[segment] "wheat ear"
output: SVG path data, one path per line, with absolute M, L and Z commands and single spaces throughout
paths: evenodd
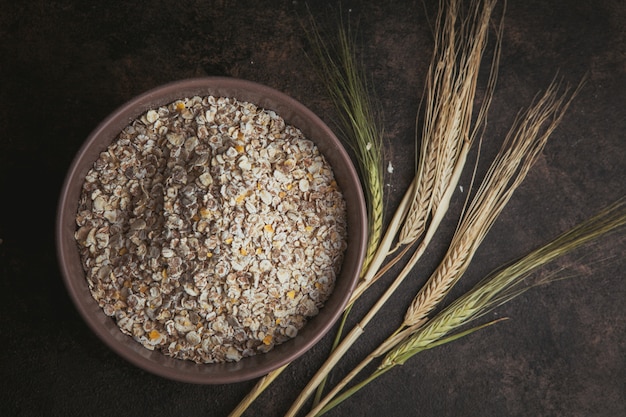
M 457 0 L 449 0 L 445 7 L 441 1 L 436 23 L 435 49 L 428 73 L 425 94 L 424 123 L 416 175 L 383 238 L 370 268 L 355 293 L 358 297 L 409 252 L 420 253 L 429 243 L 446 213 L 452 196 L 464 167 L 469 151 L 485 124 L 487 112 L 492 100 L 497 78 L 497 69 L 500 55 L 503 18 L 496 28 L 496 40 L 483 100 L 472 125 L 473 102 L 476 92 L 478 73 L 487 42 L 490 18 L 497 0 L 472 2 L 473 13 L 459 20 L 459 5 Z M 383 265 L 388 256 L 403 246 L 403 250 Z M 392 242 L 398 232 L 398 239 L 394 248 Z M 412 256 L 411 263 L 417 262 L 418 256 Z M 415 248 L 415 244 L 422 237 L 421 243 Z
M 501 21 L 496 33 L 497 39 L 484 98 L 472 129 L 473 104 L 476 92 L 478 75 L 488 36 L 490 20 L 496 1 L 490 0 L 480 6 L 479 2 L 472 2 L 471 7 L 475 10 L 474 14 L 458 22 L 459 4 L 454 1 L 448 2 L 444 19 L 442 5 L 436 19 L 435 50 L 426 81 L 424 124 L 422 128 L 422 143 L 417 166 L 417 182 L 414 192 L 414 199 L 398 238 L 398 246 L 413 243 L 424 233 L 428 216 L 437 211 L 449 187 L 456 187 L 454 173 L 458 164 L 464 164 L 465 148 L 471 147 L 484 123 L 495 88 L 501 44 L 500 39 L 503 25 Z
M 337 111 L 339 119 L 339 127 L 341 134 L 354 153 L 362 180 L 366 199 L 369 229 L 367 249 L 362 271 L 366 271 L 373 258 L 383 233 L 384 182 L 383 177 L 383 131 L 381 110 L 374 100 L 375 96 L 363 72 L 362 67 L 355 54 L 356 42 L 349 28 L 340 23 L 338 30 L 337 44 L 329 44 L 322 38 L 320 30 L 311 18 L 311 29 L 306 32 L 313 48 L 312 65 L 316 68 Z
M 495 221 L 542 151 L 550 135 L 560 122 L 578 89 L 568 96 L 569 88 L 559 97 L 559 83 L 553 81 L 544 94 L 525 112 L 518 116 L 503 145 L 461 221 L 443 261 L 417 295 L 407 311 L 403 324 L 408 327 L 425 319 L 463 274 L 469 265 L 474 254 Z

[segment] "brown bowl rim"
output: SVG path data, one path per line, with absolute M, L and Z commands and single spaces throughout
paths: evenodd
M 367 239 L 367 213 L 359 176 L 346 150 L 333 132 L 315 113 L 293 98 L 273 88 L 251 81 L 228 77 L 201 77 L 174 81 L 151 89 L 131 99 L 108 115 L 89 135 L 75 156 L 67 172 L 58 201 L 55 235 L 58 261 L 64 283 L 77 310 L 92 331 L 112 350 L 132 364 L 151 373 L 176 381 L 200 384 L 222 384 L 240 382 L 262 376 L 300 357 L 324 337 L 337 321 L 345 308 L 358 280 L 360 270 L 365 254 Z M 335 289 L 319 314 L 310 320 L 295 338 L 277 346 L 269 352 L 244 358 L 239 361 L 214 364 L 200 364 L 168 357 L 159 352 L 149 350 L 121 332 L 111 317 L 107 317 L 91 296 L 79 259 L 73 235 L 75 229 L 74 216 L 83 179 L 99 153 L 104 150 L 126 125 L 149 109 L 186 97 L 208 95 L 227 96 L 250 102 L 274 111 L 316 143 L 333 168 L 338 183 L 346 199 L 348 214 L 348 247 Z M 320 136 L 327 139 L 318 143 Z

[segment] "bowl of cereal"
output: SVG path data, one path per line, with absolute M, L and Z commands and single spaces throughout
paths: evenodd
M 120 106 L 90 134 L 72 162 L 61 191 L 56 224 L 57 252 L 63 279 L 76 308 L 91 329 L 110 348 L 137 367 L 169 379 L 200 384 L 232 383 L 259 377 L 303 355 L 327 333 L 341 315 L 358 280 L 366 246 L 367 234 L 365 205 L 359 178 L 347 152 L 328 126 L 303 104 L 269 87 L 234 78 L 210 77 L 176 81 L 153 89 Z

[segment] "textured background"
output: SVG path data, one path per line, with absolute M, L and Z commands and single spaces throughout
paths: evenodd
M 57 198 L 66 170 L 85 137 L 108 113 L 140 92 L 176 79 L 209 75 L 240 77 L 272 86 L 300 100 L 332 125 L 334 111 L 302 52 L 306 45 L 301 25 L 308 13 L 304 1 L 108 1 L 0 0 L 0 365 L 0 414 L 7 416 L 226 416 L 256 382 L 217 386 L 192 385 L 170 381 L 141 371 L 114 354 L 89 331 L 67 296 L 56 262 L 53 231 Z M 335 416 L 466 416 L 626 416 L 626 297 L 624 232 L 602 240 L 594 249 L 613 258 L 591 267 L 580 251 L 557 264 L 571 267 L 578 277 L 528 292 L 490 316 L 512 318 L 461 340 L 422 354 L 388 373 L 329 414 Z M 523 255 L 623 195 L 626 190 L 626 4 L 620 0 L 508 1 L 500 71 L 479 167 L 484 167 L 497 150 L 518 110 L 528 105 L 535 94 L 545 88 L 557 72 L 574 86 L 586 72 L 590 77 L 541 156 L 481 246 L 458 290 L 466 289 L 497 266 Z M 396 169 L 386 178 L 387 208 L 393 211 L 412 177 L 414 160 L 414 121 L 433 42 L 429 22 L 436 8 L 432 1 L 343 1 L 343 15 L 355 25 L 362 47 L 359 52 L 372 79 L 385 114 L 386 158 Z M 334 381 L 396 327 L 409 301 L 443 255 L 465 194 L 459 192 L 437 238 L 417 268 L 333 375 Z M 331 334 L 302 358 L 293 363 L 255 403 L 247 415 L 274 416 L 283 414 L 328 352 Z M 336 1 L 315 1 L 309 10 L 317 20 L 334 22 L 340 14 Z M 358 318 L 382 291 L 382 284 L 371 289 L 353 311 L 352 318 Z M 467 176 L 461 181 L 467 193 Z

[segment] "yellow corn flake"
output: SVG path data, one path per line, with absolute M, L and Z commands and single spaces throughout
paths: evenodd
M 214 255 L 213 254 L 212 252 L 207 252 L 207 253 L 206 257 L 209 258 L 210 258 Z
M 196 221 L 196 222 L 200 220 L 200 216 L 199 218 L 198 214 L 195 214 L 192 218 L 192 220 Z
M 307 225 L 306 227 L 305 225 L 305 229 L 308 233 L 309 232 L 313 230 L 313 227 L 309 225 Z
M 260 248 L 261 247 L 257 248 L 255 252 L 257 253 L 255 254 L 260 254 L 264 251 Z
M 226 239 L 225 239 L 224 243 L 229 244 L 231 244 L 233 240 L 233 239 L 234 238 L 230 237 Z
M 271 334 L 267 334 L 263 339 L 263 343 L 266 345 L 270 345 L 272 343 L 273 337 Z
M 314 287 L 315 285 L 316 289 L 321 289 L 322 287 L 322 286 L 319 282 L 315 282 Z
M 244 151 L 244 146 L 240 145 L 236 145 L 235 148 L 236 151 L 240 153 Z
M 163 279 L 166 279 L 168 275 L 167 274 L 167 269 L 164 268 L 162 271 L 162 275 Z
M 182 101 L 178 101 L 176 104 L 176 110 L 180 111 L 184 110 L 186 106 L 185 105 Z
M 295 297 L 295 292 L 296 291 L 292 290 L 288 292 L 287 293 L 287 297 L 291 299 L 294 299 Z
M 210 217 L 212 212 L 206 208 L 201 208 L 199 211 L 201 217 L 206 218 Z
M 240 254 L 244 256 L 246 256 L 248 253 L 246 249 L 245 248 L 241 248 L 240 250 Z
M 154 340 L 160 337 L 162 335 L 155 329 L 151 331 L 150 331 L 148 335 L 148 336 L 150 340 Z
M 128 253 L 128 252 L 127 248 L 123 247 L 118 251 L 120 252 L 118 252 L 120 256 L 122 256 L 127 253 Z
M 275 321 L 275 322 L 278 326 L 282 321 L 282 320 L 281 318 L 277 318 Z
M 286 185 L 286 189 L 289 190 L 291 190 L 293 186 L 294 185 L 290 183 Z
M 245 199 L 247 196 L 247 194 L 245 193 L 236 197 L 236 202 L 237 204 L 241 204 Z
M 273 226 L 270 224 L 266 224 L 264 227 L 265 231 L 270 232 L 268 233 L 273 233 L 274 231 Z
M 284 198 L 286 195 L 287 194 L 283 191 L 280 191 L 278 195 L 279 195 L 280 198 Z

